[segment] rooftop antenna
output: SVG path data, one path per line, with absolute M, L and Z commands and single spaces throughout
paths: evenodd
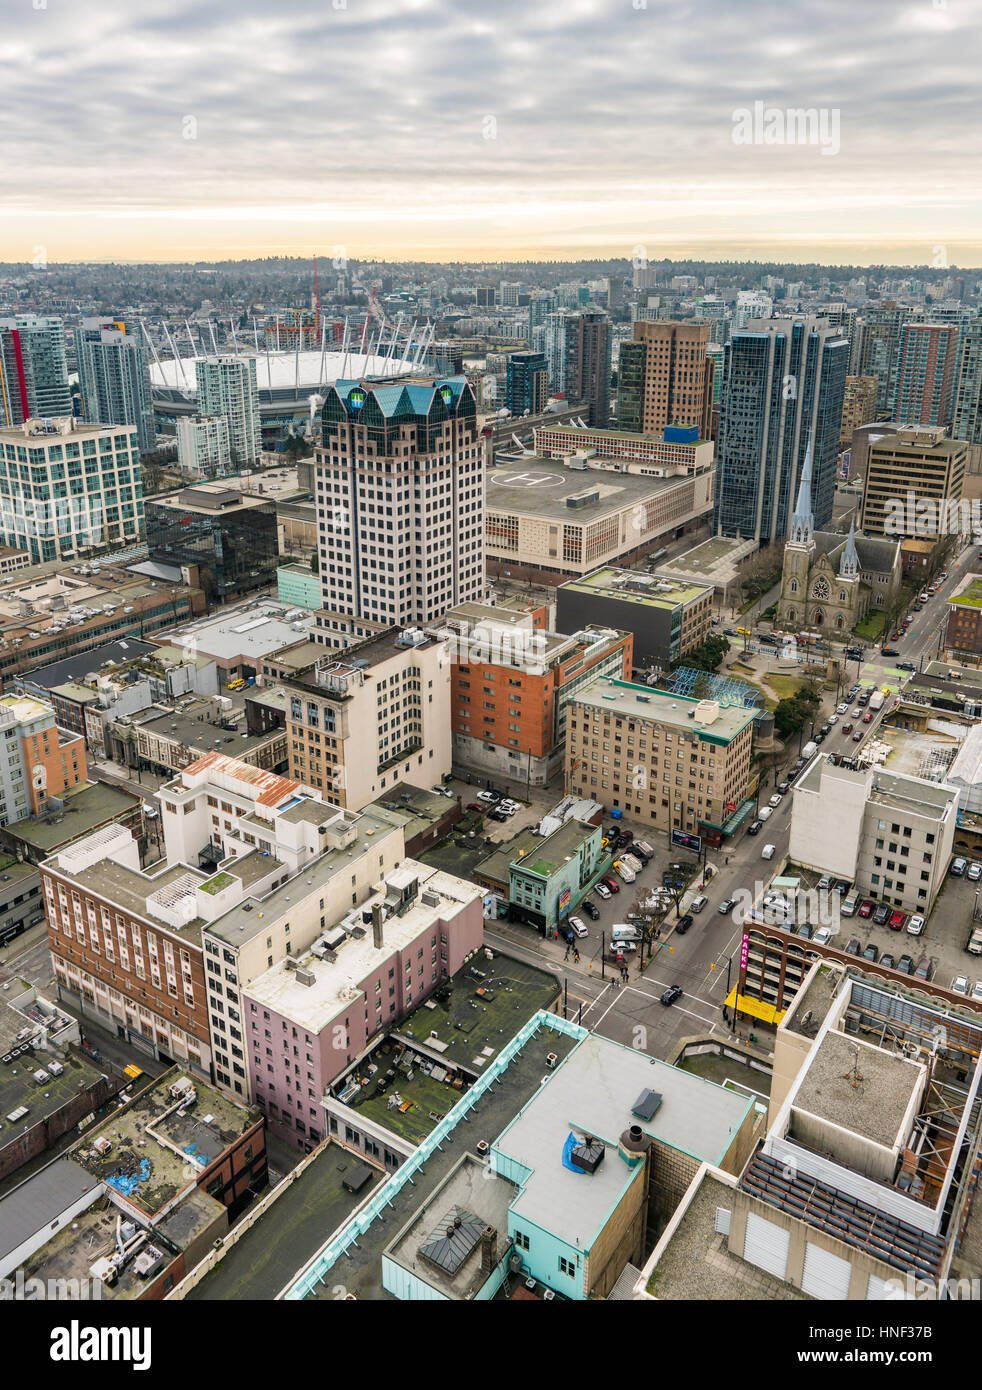
M 858 1090 L 866 1079 L 859 1069 L 859 1049 L 858 1045 L 853 1045 L 853 1066 L 847 1073 L 843 1074 L 843 1079 L 848 1080 L 854 1090 Z

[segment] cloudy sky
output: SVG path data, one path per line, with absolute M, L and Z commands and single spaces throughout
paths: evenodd
M 0 29 L 0 108 L 5 136 L 0 172 L 0 259 L 134 259 L 299 254 L 478 259 L 497 256 L 632 255 L 760 256 L 804 260 L 982 265 L 981 0 L 525 0 L 136 0 L 7 0 Z M 758 132 L 786 133 L 788 108 L 820 111 L 811 142 L 755 143 L 751 112 L 759 101 Z

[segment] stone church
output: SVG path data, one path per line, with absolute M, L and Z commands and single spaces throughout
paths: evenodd
M 808 445 L 797 499 L 784 552 L 781 593 L 776 620 L 777 626 L 800 630 L 830 630 L 848 634 L 870 611 L 890 608 L 900 592 L 902 568 L 899 542 L 862 536 L 852 524 L 848 536 L 833 532 L 815 532 L 811 500 L 811 449 Z

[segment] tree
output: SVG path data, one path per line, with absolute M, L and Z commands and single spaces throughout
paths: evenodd
M 808 678 L 801 683 L 793 694 L 779 701 L 774 713 L 776 733 L 783 739 L 799 731 L 807 721 L 813 717 L 821 702 L 821 697 L 818 685 L 814 678 Z
M 723 635 L 711 635 L 700 646 L 687 653 L 680 664 L 707 671 L 716 671 L 730 648 L 729 642 Z

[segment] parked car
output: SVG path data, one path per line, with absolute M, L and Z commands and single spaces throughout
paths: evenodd
M 757 836 L 762 828 L 762 823 L 758 820 L 754 820 L 748 827 L 747 834 L 751 836 Z
M 571 916 L 568 923 L 577 937 L 583 937 L 588 934 L 588 930 L 584 922 L 579 917 Z
M 612 895 L 609 888 L 601 881 L 596 884 L 593 891 L 594 891 L 600 896 L 602 900 L 609 900 Z
M 488 812 L 488 819 L 502 823 L 507 822 L 508 818 L 509 818 L 507 814 L 496 809 L 495 809 Z
M 827 891 L 833 886 L 833 880 L 831 875 L 826 874 L 820 878 L 817 884 L 817 889 L 820 891 Z
M 770 818 L 773 813 L 773 809 L 770 805 L 759 808 L 757 817 L 758 821 L 763 822 Z
M 839 717 L 838 713 L 834 713 L 829 716 L 827 723 L 829 727 L 834 726 L 838 721 Z
M 967 874 L 968 879 L 972 881 L 978 881 L 982 876 L 982 863 L 973 860 L 969 867 Z
M 846 953 L 851 955 L 858 956 L 861 954 L 861 944 L 858 938 L 852 937 L 848 943 L 846 949 Z
M 837 714 L 841 715 L 846 713 L 848 709 L 848 705 L 845 701 L 837 706 Z
M 856 914 L 858 902 L 856 894 L 850 894 L 845 897 L 840 906 L 840 916 L 851 916 Z
M 975 1001 L 982 1001 L 982 981 L 976 981 L 971 992 L 971 998 Z
M 875 924 L 880 925 L 886 924 L 890 916 L 890 909 L 888 905 L 884 904 L 880 904 L 875 909 L 873 916 L 873 920 Z
M 894 931 L 902 931 L 906 920 L 906 914 L 902 911 L 898 911 L 891 913 L 888 924 L 890 929 Z
M 600 916 L 599 910 L 596 907 L 588 898 L 581 903 L 582 910 L 593 920 L 598 920 Z
M 813 931 L 812 924 L 808 922 L 803 922 L 796 927 L 791 929 L 799 936 L 806 939 L 811 939 Z
M 862 958 L 874 963 L 878 962 L 879 954 L 878 948 L 873 943 L 869 943 L 862 953 Z
M 731 912 L 736 902 L 736 900 L 732 898 L 725 898 L 720 904 L 718 910 L 718 915 L 725 915 Z
M 872 916 L 875 905 L 872 900 L 864 899 L 859 908 L 858 915 L 863 918 L 868 918 Z
M 488 791 L 482 791 L 477 793 L 477 800 L 485 804 L 491 805 L 497 803 L 501 798 L 499 793 Z
M 924 980 L 931 980 L 933 973 L 933 968 L 928 957 L 923 957 L 915 969 L 914 976 Z
M 812 938 L 816 944 L 825 945 L 830 941 L 832 934 L 831 927 L 824 926 L 816 929 Z
M 708 896 L 700 894 L 695 897 L 690 904 L 690 911 L 695 914 L 701 913 L 708 903 Z
M 898 972 L 907 974 L 909 975 L 913 973 L 913 960 L 911 956 L 905 953 L 898 958 L 895 968 Z
M 680 935 L 685 934 L 693 924 L 694 919 L 691 914 L 687 913 L 680 917 L 675 927 L 676 933 Z
M 843 878 L 835 881 L 833 885 L 834 890 L 841 895 L 847 893 L 851 885 L 851 881 Z
M 449 788 L 442 784 L 436 784 L 431 788 L 434 792 L 447 797 L 453 799 L 454 795 L 453 791 Z
M 923 932 L 925 924 L 925 918 L 921 915 L 915 914 L 910 917 L 907 923 L 906 929 L 909 934 L 915 935 L 919 935 Z
M 558 935 L 570 945 L 574 944 L 575 940 L 575 936 L 571 927 L 567 924 L 560 924 L 558 931 Z
M 813 741 L 818 744 L 821 744 L 826 738 L 826 730 L 819 730 L 815 735 Z
M 960 877 L 965 874 L 967 867 L 967 862 L 964 858 L 956 857 L 951 864 L 949 872 L 951 876 Z
M 777 787 L 777 791 L 782 795 L 786 794 L 790 788 L 790 782 L 785 779 L 780 782 Z
M 664 991 L 660 998 L 661 1005 L 668 1006 L 673 1004 L 677 999 L 681 997 L 683 992 L 680 986 L 673 985 Z
M 782 797 L 778 792 L 769 798 L 769 806 L 775 810 L 781 803 Z
M 616 879 L 610 875 L 605 875 L 601 881 L 608 889 L 612 893 L 618 893 L 620 890 L 620 886 Z
M 880 958 L 879 964 L 885 968 L 894 969 L 895 967 L 895 958 L 890 952 L 884 952 Z
M 476 802 L 471 802 L 466 805 L 465 810 L 483 813 L 487 808 Z
M 953 978 L 951 985 L 951 991 L 960 995 L 968 995 L 969 991 L 969 982 L 966 976 L 958 975 Z

